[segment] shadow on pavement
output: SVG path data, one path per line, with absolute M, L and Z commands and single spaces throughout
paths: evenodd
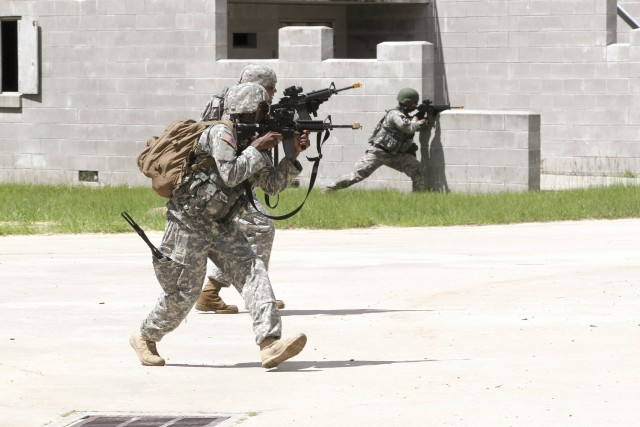
M 380 313 L 405 312 L 429 312 L 435 310 L 403 310 L 381 309 L 353 309 L 331 310 L 293 310 L 285 309 L 280 311 L 281 316 L 293 316 L 316 315 L 334 315 L 338 316 L 351 315 L 373 314 Z
M 325 369 L 338 368 L 346 368 L 364 366 L 389 365 L 389 364 L 412 363 L 437 362 L 441 360 L 433 359 L 425 359 L 421 360 L 394 361 L 366 360 L 323 361 L 287 361 L 278 367 L 269 371 L 272 372 L 285 372 L 300 371 L 311 372 L 320 371 Z M 228 365 L 212 365 L 172 364 L 168 364 L 164 366 L 171 367 L 204 368 L 226 369 L 231 368 L 261 368 L 260 362 L 247 362 Z
M 336 316 L 353 315 L 400 312 L 430 312 L 436 310 L 404 310 L 382 309 L 351 309 L 329 310 L 297 310 L 283 309 L 279 311 L 281 316 L 295 316 L 318 315 L 331 315 Z M 212 311 L 200 311 L 196 310 L 195 313 L 202 315 L 219 315 Z M 238 314 L 247 314 L 247 310 L 241 310 Z

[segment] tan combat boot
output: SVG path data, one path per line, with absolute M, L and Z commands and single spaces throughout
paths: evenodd
M 283 339 L 277 339 L 270 337 L 265 339 L 260 345 L 260 353 L 263 367 L 267 369 L 273 368 L 288 359 L 295 356 L 300 353 L 306 344 L 307 338 L 305 334 L 301 333 L 289 338 Z
M 161 366 L 165 365 L 165 360 L 158 354 L 155 342 L 144 339 L 139 331 L 132 335 L 129 340 L 130 344 L 136 352 L 137 355 L 142 364 L 148 366 Z
M 210 278 L 203 289 L 195 306 L 196 310 L 203 311 L 212 311 L 218 314 L 234 314 L 238 313 L 238 307 L 235 305 L 228 305 L 223 301 L 219 295 L 219 293 L 223 286 L 218 282 Z

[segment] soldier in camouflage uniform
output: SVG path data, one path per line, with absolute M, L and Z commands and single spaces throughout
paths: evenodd
M 249 205 L 242 215 L 235 220 L 239 228 L 243 232 L 255 251 L 262 260 L 266 268 L 268 268 L 275 232 L 275 225 L 274 221 L 266 217 Z M 207 273 L 208 279 L 195 306 L 198 311 L 212 311 L 218 314 L 233 314 L 238 313 L 238 306 L 226 304 L 219 295 L 222 288 L 230 286 L 230 279 L 219 266 L 212 264 Z M 276 91 L 277 77 L 275 71 L 268 66 L 257 64 L 251 64 L 244 67 L 240 75 L 239 83 L 253 82 L 262 85 L 268 93 L 268 102 L 271 102 Z M 254 203 L 263 214 L 268 212 L 254 194 Z M 207 113 L 212 110 L 209 103 L 203 113 L 202 120 L 211 120 Z M 283 301 L 277 299 L 276 303 L 279 309 L 283 309 L 285 305 Z
M 426 187 L 426 182 L 420 161 L 416 157 L 417 145 L 413 142 L 414 134 L 425 126 L 425 120 L 412 119 L 408 114 L 416 108 L 419 100 L 419 95 L 415 90 L 408 88 L 399 90 L 397 97 L 399 104 L 395 109 L 388 110 L 376 127 L 368 142 L 371 146 L 357 163 L 353 172 L 340 178 L 334 183 L 325 188 L 322 192 L 329 192 L 346 188 L 359 182 L 370 176 L 375 170 L 384 165 L 404 173 L 412 179 L 413 191 L 424 191 Z
M 156 306 L 143 322 L 139 331 L 130 337 L 130 343 L 143 365 L 160 366 L 166 363 L 158 353 L 156 343 L 173 330 L 184 320 L 198 298 L 206 272 L 207 258 L 222 267 L 242 296 L 251 316 L 256 342 L 259 346 L 263 367 L 271 368 L 299 353 L 306 343 L 306 335 L 300 334 L 281 340 L 281 321 L 265 265 L 234 221 L 248 203 L 242 183 L 247 179 L 252 187 L 260 187 L 268 194 L 274 195 L 287 188 L 303 169 L 296 159 L 300 151 L 309 147 L 308 135 L 295 134 L 296 158 L 285 158 L 275 167 L 267 151 L 282 141 L 282 134 L 275 132 L 268 132 L 258 137 L 239 140 L 235 128 L 231 129 L 221 123 L 210 127 L 201 136 L 196 153 L 196 161 L 211 155 L 215 160 L 214 166 L 189 173 L 167 203 L 167 222 L 160 250 L 166 258 L 153 260 L 156 276 L 163 290 Z M 268 112 L 267 94 L 263 87 L 254 83 L 243 83 L 230 88 L 227 97 L 230 118 L 241 121 L 260 122 Z

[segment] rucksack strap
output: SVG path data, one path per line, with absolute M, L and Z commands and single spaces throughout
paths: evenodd
M 318 155 L 315 157 L 306 157 L 308 161 L 313 162 L 313 165 L 308 189 L 304 199 L 300 205 L 289 213 L 282 215 L 272 215 L 266 214 L 260 211 L 255 204 L 252 189 L 250 184 L 247 179 L 243 183 L 245 189 L 246 195 L 254 209 L 265 217 L 275 220 L 282 220 L 290 218 L 301 210 L 305 203 L 315 183 L 320 161 L 322 157 L 321 147 L 326 142 L 330 135 L 329 130 L 326 130 L 322 138 L 322 132 L 317 133 L 317 139 L 316 144 Z M 267 199 L 265 193 L 265 203 Z

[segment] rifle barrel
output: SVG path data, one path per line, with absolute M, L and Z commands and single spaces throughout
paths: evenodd
M 354 123 L 346 125 L 331 125 L 332 128 L 347 128 L 356 130 L 357 129 L 361 129 L 362 127 L 360 123 L 356 122 L 354 122 Z
M 338 89 L 337 90 L 336 88 L 334 93 L 340 92 L 342 91 L 361 87 L 361 84 L 359 83 L 354 83 L 353 85 Z

